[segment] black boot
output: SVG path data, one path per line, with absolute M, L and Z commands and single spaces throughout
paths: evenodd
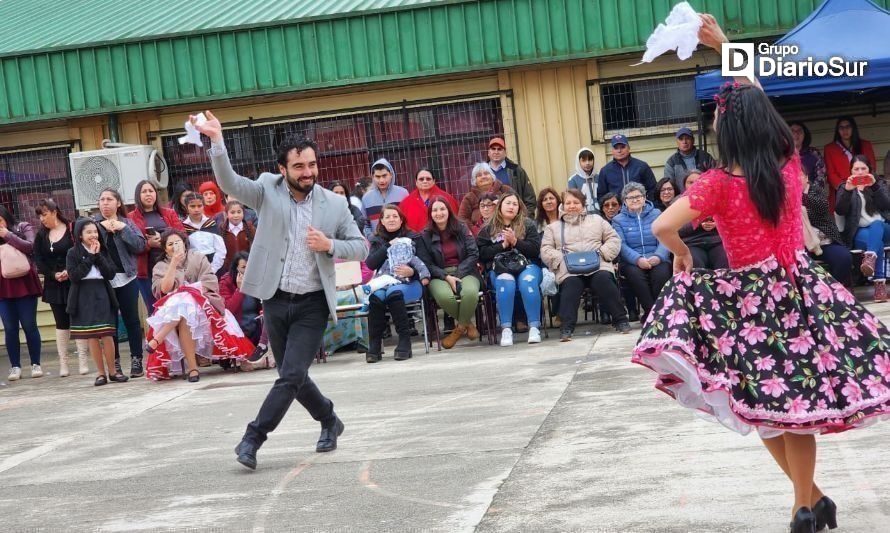
M 408 315 L 403 294 L 397 291 L 389 295 L 386 300 L 386 304 L 396 328 L 398 335 L 398 343 L 394 353 L 394 360 L 405 360 L 412 357 L 411 335 L 411 331 L 413 324 Z
M 382 358 L 382 346 L 383 332 L 388 326 L 386 317 L 384 304 L 377 298 L 372 296 L 369 301 L 369 313 L 368 317 L 369 337 L 369 345 L 366 354 L 366 363 L 378 363 Z

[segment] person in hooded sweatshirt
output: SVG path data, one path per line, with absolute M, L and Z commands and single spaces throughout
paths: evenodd
M 622 195 L 624 203 L 620 213 L 613 218 L 612 223 L 621 240 L 620 262 L 619 267 L 625 281 L 631 288 L 643 311 L 640 321 L 644 322 L 662 288 L 672 275 L 672 265 L 668 249 L 656 238 L 652 231 L 652 224 L 661 213 L 646 197 L 646 189 L 641 183 L 631 182 L 623 188 Z
M 371 166 L 372 180 L 372 186 L 362 197 L 362 214 L 366 221 L 363 233 L 369 240 L 374 234 L 378 224 L 383 206 L 390 204 L 398 206 L 408 195 L 408 191 L 404 188 L 395 184 L 395 172 L 390 162 L 385 158 L 381 158 Z
M 586 198 L 586 212 L 589 214 L 595 214 L 599 210 L 597 199 L 598 176 L 594 169 L 595 156 L 591 149 L 585 146 L 578 150 L 575 160 L 576 173 L 568 179 L 567 188 L 579 190 L 583 192 Z
M 603 196 L 610 192 L 620 195 L 627 184 L 631 182 L 643 184 L 648 200 L 654 200 L 654 193 L 656 185 L 656 179 L 650 166 L 643 161 L 631 156 L 631 151 L 627 137 L 621 134 L 611 136 L 610 142 L 613 159 L 601 168 L 598 177 L 597 200 L 602 201 Z

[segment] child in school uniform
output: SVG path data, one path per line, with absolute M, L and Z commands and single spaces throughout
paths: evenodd
M 117 329 L 117 319 L 118 303 L 110 281 L 116 275 L 116 268 L 100 239 L 97 223 L 87 218 L 82 218 L 77 221 L 74 227 L 74 240 L 76 244 L 67 252 L 66 267 L 71 285 L 67 303 L 67 311 L 71 317 L 71 339 L 88 339 L 90 353 L 98 370 L 94 386 L 106 385 L 108 381 L 127 382 L 129 378 L 115 368 L 114 336 Z
M 226 203 L 225 212 L 226 219 L 220 224 L 220 234 L 224 242 L 226 249 L 226 257 L 222 267 L 223 274 L 229 272 L 231 263 L 234 257 L 241 252 L 249 252 L 250 248 L 255 236 L 255 226 L 245 218 L 245 212 L 243 204 L 236 200 L 231 200 Z
M 219 276 L 227 255 L 225 244 L 220 234 L 220 229 L 215 220 L 206 216 L 204 198 L 195 192 L 186 196 L 184 200 L 186 204 L 188 215 L 183 221 L 185 231 L 188 236 L 190 249 L 204 254 L 210 264 L 212 271 Z

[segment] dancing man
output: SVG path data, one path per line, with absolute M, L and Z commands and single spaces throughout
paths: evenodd
M 810 532 L 836 525 L 836 506 L 813 481 L 816 462 L 816 434 L 840 432 L 858 427 L 871 418 L 886 417 L 890 408 L 890 350 L 887 343 L 890 332 L 839 283 L 807 255 L 803 238 L 801 200 L 805 180 L 790 129 L 760 87 L 739 81 L 725 86 L 718 95 L 714 128 L 720 155 L 719 167 L 706 172 L 653 223 L 653 232 L 674 254 L 674 277 L 664 288 L 645 324 L 632 360 L 658 372 L 656 387 L 675 397 L 682 405 L 709 413 L 722 424 L 743 434 L 756 430 L 773 458 L 793 483 L 792 532 Z M 714 271 L 693 268 L 693 258 L 677 231 L 688 222 L 698 223 L 712 216 L 722 237 L 731 269 Z M 726 38 L 712 16 L 703 14 L 700 41 L 718 51 Z
M 209 137 L 212 144 L 209 153 L 214 173 L 221 188 L 256 210 L 262 222 L 256 232 L 242 286 L 243 292 L 262 300 L 267 331 L 279 374 L 254 420 L 248 426 L 242 440 L 235 449 L 238 462 L 251 469 L 257 468 L 256 453 L 267 437 L 278 425 L 295 399 L 321 424 L 321 434 L 316 447 L 316 452 L 328 452 L 336 449 L 338 436 L 344 431 L 344 424 L 335 414 L 332 401 L 326 398 L 308 375 L 308 369 L 320 347 L 329 315 L 336 319 L 335 259 L 363 261 L 369 250 L 347 206 L 347 200 L 317 185 L 317 145 L 310 139 L 289 137 L 279 146 L 277 157 L 279 174 L 262 173 L 256 181 L 239 175 L 233 170 L 224 144 L 220 122 L 208 110 L 206 123 L 199 125 L 193 115 L 190 120 L 197 130 Z

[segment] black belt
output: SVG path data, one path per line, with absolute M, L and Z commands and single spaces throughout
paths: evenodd
M 313 297 L 324 296 L 324 291 L 320 290 L 301 294 L 288 292 L 278 289 L 273 296 L 272 299 L 294 302 Z

